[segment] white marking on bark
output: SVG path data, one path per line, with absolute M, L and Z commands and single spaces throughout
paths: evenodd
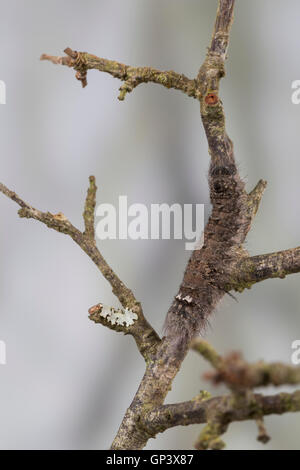
M 133 325 L 134 323 L 138 318 L 137 314 L 126 308 L 124 309 L 117 309 L 107 306 L 103 305 L 100 314 L 100 316 L 104 318 L 113 325 L 117 325 L 124 326 L 128 327 Z

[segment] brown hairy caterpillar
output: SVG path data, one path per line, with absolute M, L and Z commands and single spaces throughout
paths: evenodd
M 204 232 L 204 243 L 202 248 L 193 252 L 187 266 L 181 286 L 168 312 L 165 325 L 165 334 L 178 350 L 184 351 L 185 345 L 192 340 L 194 336 L 205 331 L 210 315 L 218 303 L 228 291 L 226 286 L 230 277 L 230 269 L 234 258 L 236 246 L 244 240 L 246 219 L 245 213 L 246 209 L 244 183 L 239 176 L 237 170 L 233 155 L 231 140 L 226 137 L 220 150 L 218 142 L 217 153 L 213 155 L 209 171 L 209 179 L 210 195 L 213 208 Z

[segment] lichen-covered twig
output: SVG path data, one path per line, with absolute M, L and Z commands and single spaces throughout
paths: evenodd
M 55 64 L 65 65 L 76 70 L 76 78 L 81 81 L 84 88 L 87 84 L 87 71 L 93 69 L 108 73 L 114 77 L 123 81 L 124 83 L 120 88 L 119 100 L 124 100 L 127 93 L 129 93 L 140 84 L 150 82 L 161 85 L 167 88 L 173 88 L 181 91 L 191 97 L 195 98 L 199 98 L 199 94 L 196 85 L 195 80 L 189 79 L 185 76 L 172 71 L 162 71 L 149 67 L 134 67 L 110 60 L 98 57 L 94 55 L 83 52 L 74 51 L 67 47 L 64 52 L 66 53 L 66 57 L 58 57 L 45 54 L 41 55 L 41 60 L 48 60 Z
M 96 245 L 94 237 L 94 214 L 96 191 L 96 184 L 95 179 L 92 175 L 86 199 L 84 214 L 85 231 L 82 232 L 71 224 L 69 220 L 61 212 L 57 214 L 52 214 L 49 212 L 43 212 L 34 208 L 24 201 L 14 192 L 10 190 L 0 182 L 0 192 L 1 192 L 20 206 L 18 213 L 20 217 L 31 218 L 36 220 L 59 232 L 70 236 L 90 258 L 95 264 L 112 287 L 112 290 L 124 308 L 136 315 L 137 319 L 134 324 L 134 328 L 128 329 L 128 324 L 118 325 L 122 329 L 124 333 L 133 335 L 140 351 L 146 360 L 152 357 L 160 340 L 156 333 L 144 317 L 141 305 L 136 299 L 132 291 L 122 282 L 103 257 Z

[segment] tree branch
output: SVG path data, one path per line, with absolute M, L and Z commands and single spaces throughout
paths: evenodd
M 265 413 L 265 408 L 261 406 L 260 401 L 269 398 L 253 394 L 252 389 L 269 385 L 279 386 L 282 385 L 295 385 L 300 383 L 300 367 L 295 367 L 279 363 L 273 363 L 269 364 L 262 361 L 252 364 L 247 363 L 243 358 L 241 354 L 234 352 L 224 357 L 220 356 L 211 345 L 201 339 L 197 338 L 190 344 L 192 349 L 200 354 L 214 367 L 215 371 L 206 373 L 204 377 L 215 385 L 221 383 L 225 383 L 230 389 L 232 393 L 231 398 L 231 408 L 230 412 L 227 407 L 226 400 L 230 402 L 230 398 L 220 398 L 220 403 L 217 403 L 206 411 L 205 417 L 207 424 L 202 431 L 195 445 L 196 449 L 222 449 L 225 445 L 220 436 L 225 433 L 230 422 L 237 420 L 237 412 L 240 407 L 252 408 L 256 412 L 249 419 L 255 419 L 258 429 L 258 435 L 257 440 L 265 444 L 270 440 L 264 424 L 263 417 Z M 299 409 L 296 400 L 296 407 L 293 411 L 300 411 L 300 390 L 294 396 L 299 402 Z M 280 394 L 281 399 L 286 400 L 287 396 Z M 278 403 L 274 409 L 275 414 L 277 409 Z M 234 419 L 230 418 L 235 415 Z
M 198 338 L 191 343 L 191 349 L 197 352 L 209 362 L 216 371 L 206 373 L 205 378 L 209 380 L 214 384 L 224 383 L 233 389 L 251 389 L 259 387 L 264 387 L 268 385 L 280 386 L 283 385 L 295 385 L 300 384 L 300 367 L 283 364 L 278 362 L 272 363 L 267 363 L 263 361 L 259 361 L 255 363 L 250 364 L 243 359 L 241 353 L 233 352 L 224 357 L 220 356 L 208 342 Z
M 209 428 L 205 428 L 205 433 L 202 435 L 201 448 L 219 448 L 220 441 L 217 439 L 224 431 L 230 423 L 237 421 L 254 420 L 261 419 L 261 416 L 276 415 L 281 415 L 285 413 L 300 411 L 300 390 L 293 393 L 282 393 L 275 395 L 264 396 L 260 394 L 236 396 L 235 399 L 232 395 L 216 397 L 206 400 L 201 400 L 195 399 L 191 401 L 180 403 L 165 405 L 154 409 L 143 418 L 143 424 L 151 434 L 152 437 L 173 427 L 178 426 L 185 426 L 193 424 L 201 424 L 209 422 Z M 210 419 L 211 413 L 218 417 L 213 429 Z
M 59 231 L 70 235 L 94 261 L 109 282 L 123 307 L 123 311 L 98 304 L 90 309 L 90 318 L 111 328 L 134 336 L 139 348 L 146 360 L 146 371 L 133 401 L 127 411 L 112 445 L 112 449 L 142 449 L 150 437 L 173 426 L 200 423 L 208 423 L 197 442 L 197 448 L 220 448 L 224 445 L 220 438 L 230 422 L 251 419 L 257 420 L 261 429 L 261 416 L 300 410 L 300 392 L 266 397 L 253 394 L 249 387 L 263 381 L 268 374 L 268 381 L 283 380 L 298 380 L 298 374 L 286 368 L 279 373 L 270 368 L 267 373 L 256 365 L 243 383 L 240 374 L 231 374 L 231 382 L 226 375 L 226 383 L 232 386 L 232 376 L 247 388 L 239 391 L 234 382 L 233 395 L 209 399 L 202 394 L 192 401 L 173 405 L 163 405 L 166 396 L 189 348 L 191 340 L 203 329 L 219 301 L 231 289 L 239 290 L 265 278 L 283 276 L 288 272 L 299 272 L 300 258 L 299 248 L 280 253 L 250 258 L 244 249 L 243 244 L 259 205 L 266 183 L 261 180 L 249 195 L 245 192 L 245 185 L 239 174 L 235 160 L 232 142 L 226 133 L 224 108 L 219 97 L 220 80 L 225 74 L 225 62 L 233 16 L 234 0 L 219 0 L 214 32 L 206 58 L 195 81 L 171 71 L 163 72 L 148 67 L 136 68 L 66 48 L 66 57 L 52 57 L 44 54 L 41 59 L 73 68 L 83 87 L 87 86 L 87 70 L 94 69 L 108 73 L 124 82 L 120 89 L 119 99 L 123 100 L 125 95 L 141 83 L 151 82 L 179 90 L 199 100 L 202 121 L 207 138 L 211 160 L 209 174 L 209 182 L 212 212 L 204 232 L 204 244 L 201 250 L 194 251 L 186 268 L 183 280 L 168 312 L 166 323 L 166 336 L 160 341 L 153 329 L 146 322 L 141 307 L 130 290 L 123 284 L 107 264 L 97 250 L 92 227 L 92 208 L 95 201 L 95 189 L 92 182 L 88 194 L 84 214 L 85 232 L 81 233 L 61 214 L 54 215 L 33 209 L 4 187 L 0 190 L 21 206 L 19 214 L 24 217 L 34 218 Z M 228 365 L 209 345 L 202 343 L 200 351 L 221 374 Z
M 224 367 L 215 373 L 210 374 L 206 374 L 206 378 L 208 378 L 215 384 L 223 382 L 232 386 L 250 389 L 260 387 L 264 387 L 268 385 L 278 386 L 285 385 L 296 385 L 300 383 L 300 367 L 287 365 L 279 362 L 269 363 L 262 361 L 250 364 L 243 360 L 240 354 L 232 353 L 224 359 Z
M 300 273 L 300 246 L 292 249 L 266 254 L 243 258 L 237 264 L 232 274 L 232 283 L 231 288 L 237 291 L 241 292 L 246 288 L 250 289 L 253 284 L 272 278 L 278 278 L 282 279 L 291 274 Z
M 167 88 L 173 88 L 181 91 L 191 97 L 199 99 L 198 91 L 196 85 L 195 80 L 188 79 L 185 75 L 177 73 L 173 71 L 162 71 L 149 67 L 133 67 L 115 61 L 104 59 L 88 53 L 74 51 L 67 47 L 64 51 L 67 55 L 64 57 L 58 57 L 45 54 L 41 55 L 41 60 L 48 60 L 55 64 L 64 65 L 72 68 L 77 71 L 76 78 L 81 81 L 83 87 L 87 86 L 87 71 L 93 69 L 105 72 L 125 82 L 120 88 L 120 93 L 118 99 L 124 101 L 126 94 L 132 92 L 139 84 L 150 82 L 161 85 Z
M 67 218 L 61 212 L 55 215 L 48 212 L 43 212 L 34 208 L 24 201 L 14 192 L 10 190 L 0 182 L 0 191 L 9 198 L 18 204 L 21 208 L 18 212 L 20 217 L 35 219 L 50 228 L 70 236 L 75 242 L 90 258 L 95 264 L 105 278 L 110 283 L 113 292 L 127 312 L 127 317 L 131 315 L 134 325 L 132 326 L 125 322 L 118 325 L 119 331 L 121 330 L 126 334 L 132 334 L 143 357 L 147 360 L 152 357 L 160 341 L 159 337 L 144 317 L 141 305 L 136 299 L 133 293 L 119 278 L 105 260 L 98 249 L 94 237 L 94 212 L 96 192 L 96 186 L 95 179 L 92 175 L 90 178 L 90 185 L 87 194 L 84 213 L 85 231 L 83 233 L 71 224 Z M 111 319 L 101 323 L 111 327 Z M 93 311 L 94 316 L 97 313 Z

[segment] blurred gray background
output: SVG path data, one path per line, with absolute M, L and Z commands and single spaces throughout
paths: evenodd
M 133 65 L 151 65 L 164 70 L 173 69 L 192 77 L 196 75 L 210 41 L 217 0 L 63 0 L 2 0 L 0 20 L 0 78 L 7 84 L 7 104 L 0 106 L 0 143 L 1 181 L 36 207 L 55 213 L 61 211 L 77 226 L 82 227 L 81 216 L 89 175 L 94 174 L 99 185 L 98 202 L 117 203 L 119 195 L 128 195 L 128 203 L 206 203 L 206 216 L 209 212 L 207 177 L 209 159 L 197 102 L 178 92 L 149 84 L 140 86 L 121 103 L 117 99 L 120 82 L 96 71 L 89 72 L 87 89 L 82 90 L 72 70 L 39 61 L 41 53 L 60 55 L 66 46 Z M 7 345 L 7 366 L 0 366 L 0 448 L 5 449 L 92 449 L 109 447 L 143 374 L 144 366 L 132 339 L 91 323 L 86 316 L 88 308 L 98 302 L 118 306 L 109 286 L 86 255 L 68 238 L 36 222 L 17 218 L 17 205 L 2 196 L 0 200 L 0 337 Z M 238 0 L 227 65 L 227 77 L 222 82 L 221 96 L 226 108 L 228 132 L 235 144 L 236 157 L 249 190 L 262 177 L 269 182 L 261 208 L 247 242 L 248 249 L 255 254 L 299 246 L 300 234 L 299 205 L 299 142 L 300 107 L 291 103 L 291 82 L 300 78 L 299 50 L 300 3 L 296 0 Z M 248 360 L 290 361 L 292 341 L 300 338 L 300 276 L 295 275 L 283 280 L 267 281 L 238 296 L 238 303 L 227 296 L 211 320 L 206 338 L 222 353 L 241 349 Z M 147 316 L 160 334 L 166 312 L 181 280 L 189 252 L 185 251 L 183 241 L 128 241 L 99 242 L 102 253 L 142 302 Z M 168 398 L 168 402 L 187 400 L 204 388 L 218 394 L 226 391 L 221 387 L 212 390 L 201 376 L 210 367 L 192 352 L 188 356 Z M 300 415 L 291 414 L 281 417 L 268 417 L 265 422 L 272 439 L 267 449 L 300 449 L 299 431 Z M 191 449 L 201 426 L 175 428 L 149 442 L 147 449 Z M 229 449 L 265 449 L 256 439 L 256 425 L 252 422 L 232 424 L 225 438 Z

